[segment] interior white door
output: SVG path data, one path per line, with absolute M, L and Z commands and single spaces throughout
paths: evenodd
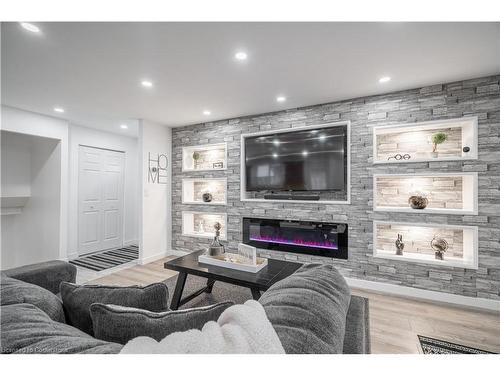
M 79 235 L 79 255 L 121 246 L 123 231 L 123 194 L 124 154 L 120 152 L 95 148 L 86 146 L 80 146 L 79 153 Z

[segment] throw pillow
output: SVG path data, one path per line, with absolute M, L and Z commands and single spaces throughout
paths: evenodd
M 342 275 L 331 265 L 308 264 L 303 266 L 292 275 L 271 286 L 259 299 L 287 354 L 297 354 L 310 353 L 317 354 L 332 353 L 342 353 L 346 323 L 346 318 L 350 300 L 350 289 Z
M 147 336 L 159 341 L 172 333 L 186 331 L 192 329 L 196 329 L 201 330 L 205 323 L 212 321 L 217 321 L 222 312 L 233 304 L 232 302 L 223 302 L 214 305 L 189 309 L 156 313 L 146 310 L 127 307 L 97 303 L 91 305 L 90 310 L 93 323 L 94 334 L 97 339 L 124 344 L 134 338 L 141 336 Z
M 120 352 L 122 346 L 117 344 L 98 340 L 69 325 L 54 321 L 45 313 L 33 305 L 29 304 L 2 305 L 0 309 L 1 325 L 1 331 L 0 352 L 4 354 L 12 353 L 23 354 L 103 354 Z
M 59 298 L 48 290 L 34 284 L 29 283 L 9 277 L 1 274 L 0 301 L 2 306 L 7 305 L 27 303 L 37 307 L 48 315 L 52 320 L 64 323 L 65 321 L 64 313 L 62 304 Z
M 67 323 L 93 336 L 92 322 L 90 314 L 90 306 L 95 303 L 111 304 L 145 309 L 150 311 L 159 312 L 168 311 L 168 290 L 165 284 L 161 283 L 155 283 L 144 287 L 134 286 L 125 287 L 86 285 L 79 286 L 71 283 L 63 282 L 61 285 L 61 295 Z

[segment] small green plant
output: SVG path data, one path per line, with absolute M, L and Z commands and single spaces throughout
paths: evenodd
M 433 134 L 431 138 L 433 145 L 433 152 L 436 152 L 437 150 L 437 145 L 445 142 L 447 138 L 447 136 L 445 133 L 439 132 L 434 134 Z

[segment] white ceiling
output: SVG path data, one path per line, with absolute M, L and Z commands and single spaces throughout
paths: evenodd
M 53 106 L 61 106 L 67 111 L 59 116 L 78 124 L 131 135 L 137 135 L 136 119 L 142 118 L 172 126 L 178 126 L 315 104 L 500 73 L 500 23 L 165 23 L 37 23 L 42 33 L 34 34 L 23 29 L 16 23 L 3 23 L 2 28 L 2 103 L 8 105 L 54 116 Z M 243 62 L 235 60 L 234 55 L 239 49 L 248 52 L 248 59 Z M 152 90 L 140 87 L 140 80 L 145 78 L 155 82 Z M 389 83 L 380 84 L 377 79 L 386 75 L 393 77 Z M 276 95 L 285 95 L 288 100 L 283 103 L 275 102 Z M 127 121 L 131 127 L 126 131 L 120 130 L 119 125 Z M 213 114 L 207 117 L 201 113 L 208 108 Z

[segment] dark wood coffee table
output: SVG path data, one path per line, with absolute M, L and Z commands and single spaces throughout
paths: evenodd
M 269 259 L 266 267 L 257 273 L 253 273 L 241 271 L 200 263 L 198 261 L 198 256 L 203 254 L 205 250 L 200 250 L 164 263 L 164 268 L 177 271 L 179 272 L 176 285 L 172 299 L 170 308 L 175 311 L 181 306 L 204 292 L 211 293 L 215 281 L 220 281 L 244 287 L 250 288 L 253 298 L 257 301 L 260 297 L 260 291 L 265 291 L 273 284 L 293 274 L 303 264 L 293 262 Z M 194 275 L 207 278 L 207 286 L 183 298 L 182 296 L 186 280 L 188 274 Z

